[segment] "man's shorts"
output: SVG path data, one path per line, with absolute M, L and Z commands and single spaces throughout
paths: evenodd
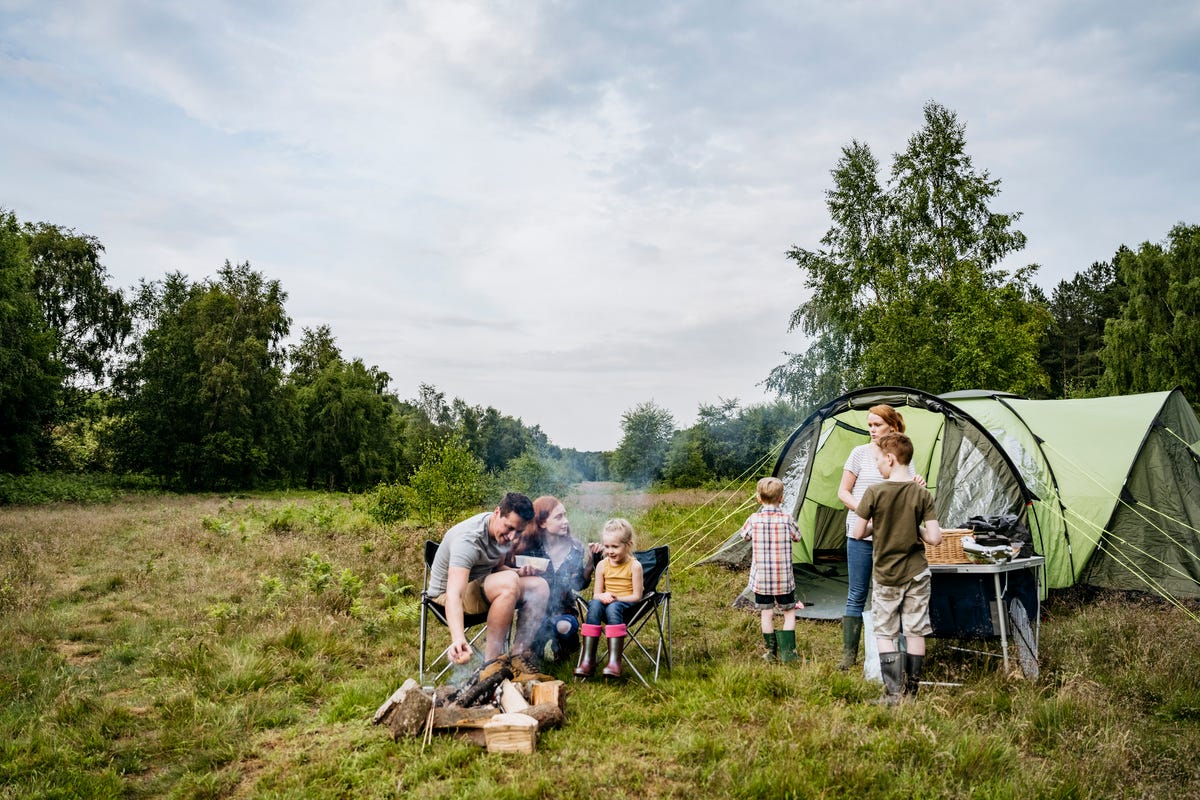
M 931 573 L 927 569 L 903 585 L 883 585 L 873 581 L 872 594 L 872 611 L 874 632 L 877 637 L 888 639 L 898 638 L 902 633 L 906 636 L 929 636 L 932 632 L 929 613 L 931 590 Z
M 486 578 L 480 578 L 467 584 L 463 591 L 463 608 L 464 614 L 471 615 L 486 614 L 491 607 L 484 591 L 484 582 Z M 432 601 L 444 607 L 446 599 L 446 593 L 442 593 Z
M 796 604 L 795 595 L 795 591 L 793 590 L 784 594 L 774 595 L 754 594 L 755 600 L 755 608 L 758 610 L 771 610 L 778 606 L 781 610 L 786 611 L 795 608 Z

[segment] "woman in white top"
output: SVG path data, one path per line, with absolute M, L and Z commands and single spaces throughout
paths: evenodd
M 880 437 L 889 433 L 904 433 L 905 425 L 902 416 L 890 405 L 883 404 L 870 407 L 867 417 L 867 425 L 871 441 L 852 450 L 846 461 L 838 495 L 847 509 L 847 555 L 849 588 L 843 619 L 843 658 L 838 668 L 846 671 L 857 662 L 863 624 L 862 616 L 871 582 L 873 550 L 871 536 L 857 541 L 850 536 L 857 521 L 856 508 L 869 487 L 884 480 L 875 463 L 876 443 Z M 924 480 L 918 477 L 917 481 L 924 485 Z

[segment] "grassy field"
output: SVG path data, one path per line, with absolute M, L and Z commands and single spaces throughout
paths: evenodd
M 592 538 L 605 517 L 631 517 L 644 545 L 669 543 L 682 554 L 672 566 L 675 670 L 652 691 L 633 683 L 571 685 L 566 727 L 544 733 L 533 756 L 493 755 L 449 738 L 393 742 L 385 729 L 369 724 L 372 712 L 406 677 L 416 677 L 422 541 L 442 531 L 375 526 L 344 496 L 138 496 L 109 504 L 0 508 L 0 797 L 321 797 L 508 798 L 569 797 L 1060 798 L 1200 798 L 1200 623 L 1195 605 L 1182 608 L 1127 595 L 1052 596 L 1042 626 L 1042 676 L 1036 683 L 998 673 L 994 665 L 931 641 L 927 678 L 964 684 L 924 691 L 919 702 L 892 709 L 872 705 L 879 686 L 837 671 L 841 629 L 833 622 L 800 622 L 797 635 L 804 661 L 792 667 L 762 663 L 756 615 L 729 608 L 746 576 L 690 564 L 718 542 L 691 540 L 709 494 L 642 495 L 592 485 L 568 500 L 574 532 Z

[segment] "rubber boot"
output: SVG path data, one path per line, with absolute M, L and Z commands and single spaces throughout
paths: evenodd
M 626 625 L 609 625 L 605 631 L 608 641 L 608 663 L 601 673 L 607 677 L 622 677 L 622 659 L 627 629 Z
M 777 636 L 779 648 L 779 660 L 784 663 L 797 661 L 799 657 L 796 651 L 795 630 L 782 630 L 777 632 Z
M 863 620 L 861 616 L 851 616 L 847 615 L 842 617 L 843 649 L 843 657 L 837 668 L 844 671 L 850 669 L 858 662 L 859 644 L 862 636 Z
M 577 677 L 590 677 L 594 672 L 596 661 L 596 655 L 601 629 L 600 625 L 592 625 L 584 623 L 580 629 L 583 636 L 583 644 L 580 659 L 574 673 Z
M 923 666 L 924 656 L 905 654 L 905 670 L 906 674 L 903 695 L 914 699 L 918 693 L 920 678 L 923 671 Z
M 904 671 L 905 665 L 904 654 L 899 652 L 880 653 L 879 657 L 882 677 L 886 694 L 878 701 L 887 705 L 896 705 L 901 700 L 904 683 Z
M 764 661 L 772 662 L 777 660 L 778 656 L 778 647 L 777 636 L 775 632 L 762 634 L 766 651 L 762 657 Z

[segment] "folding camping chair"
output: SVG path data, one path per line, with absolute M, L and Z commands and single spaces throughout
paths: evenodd
M 669 546 L 664 545 L 632 554 L 643 566 L 643 598 L 629 610 L 626 622 L 627 638 L 622 660 L 646 687 L 651 688 L 649 683 L 635 663 L 641 660 L 646 671 L 653 667 L 653 679 L 657 682 L 661 668 L 671 669 L 671 640 L 669 568 Z M 650 644 L 654 653 L 637 637 L 652 622 L 644 638 L 657 633 L 657 641 Z M 581 617 L 586 615 L 586 603 L 580 596 L 577 600 L 581 607 Z
M 424 575 L 421 599 L 419 673 L 419 680 L 424 686 L 426 669 L 432 670 L 444 661 L 444 665 L 433 678 L 434 684 L 454 666 L 447 656 L 448 645 L 427 665 L 428 618 L 431 614 L 441 625 L 448 627 L 445 606 L 434 601 L 434 597 L 429 594 L 429 584 L 431 568 L 439 546 L 438 542 L 427 540 L 424 545 Z M 476 654 L 482 659 L 483 653 L 477 643 L 486 633 L 487 613 L 482 614 L 464 614 L 464 627 L 469 643 Z

